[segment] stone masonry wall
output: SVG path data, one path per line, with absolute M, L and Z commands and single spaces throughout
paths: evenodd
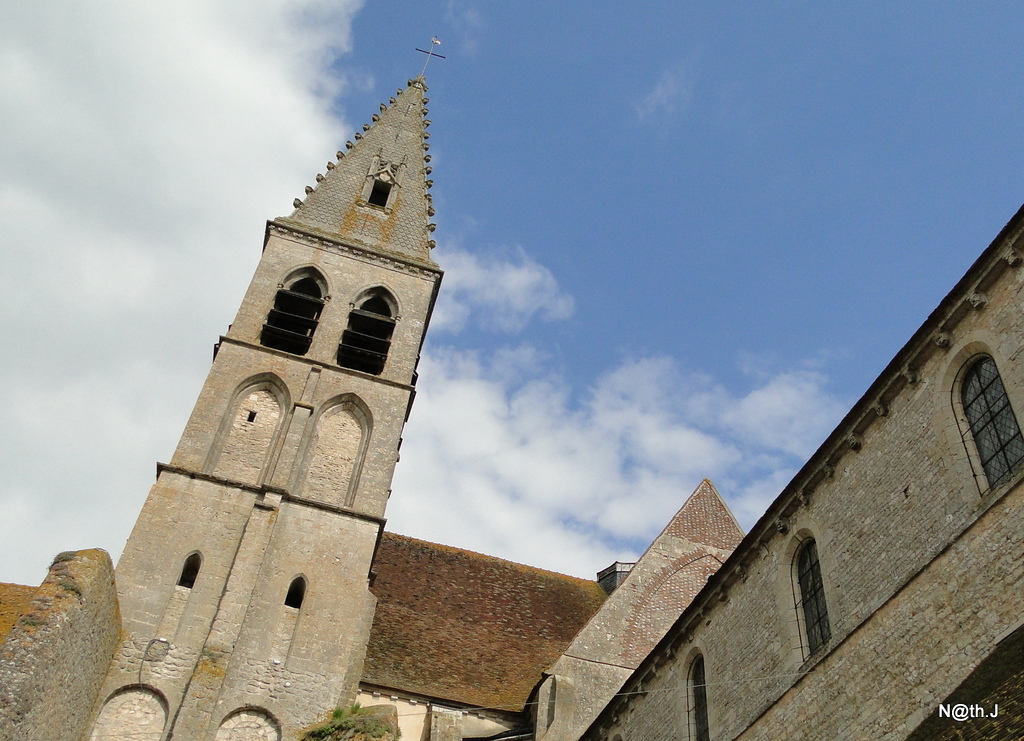
M 79 741 L 87 724 L 120 634 L 120 618 L 111 562 L 107 553 L 99 549 L 62 554 L 53 564 L 28 612 L 22 616 L 0 648 L 0 741 Z
M 1014 587 L 1024 574 L 1024 471 L 990 488 L 958 403 L 961 373 L 979 353 L 993 357 L 1018 420 L 1024 420 L 1024 314 L 1019 309 L 1024 276 L 1021 259 L 992 260 L 971 271 L 975 286 L 961 288 L 960 303 L 948 303 L 930 319 L 930 334 L 918 335 L 906 368 L 881 379 L 884 398 L 874 403 L 872 417 L 853 435 L 831 439 L 832 451 L 813 483 L 783 505 L 777 502 L 719 573 L 719 577 L 624 686 L 625 697 L 606 710 L 584 738 L 656 741 L 687 738 L 685 675 L 696 651 L 705 657 L 711 735 L 713 739 L 824 738 L 903 739 L 993 651 L 998 637 L 1020 623 L 1023 614 Z M 793 559 L 808 537 L 817 542 L 832 638 L 812 656 L 808 655 L 794 583 Z

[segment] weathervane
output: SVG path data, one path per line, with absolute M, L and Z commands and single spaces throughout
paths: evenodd
M 444 59 L 445 56 L 433 53 L 434 47 L 441 45 L 441 41 L 435 36 L 431 38 L 430 50 L 423 50 L 416 47 L 416 51 L 423 53 L 427 55 L 423 69 L 420 76 L 425 78 L 425 73 L 431 57 L 438 57 Z

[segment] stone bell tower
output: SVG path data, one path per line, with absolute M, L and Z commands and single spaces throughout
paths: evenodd
M 403 426 L 414 395 L 417 362 L 442 273 L 430 257 L 432 229 L 424 80 L 416 77 L 357 134 L 288 216 L 268 222 L 262 258 L 228 334 L 220 340 L 213 365 L 170 464 L 163 464 L 115 572 L 126 638 L 107 678 L 92 738 L 270 741 L 294 739 L 299 731 L 355 696 L 375 603 L 368 589 L 369 570 L 385 512 Z

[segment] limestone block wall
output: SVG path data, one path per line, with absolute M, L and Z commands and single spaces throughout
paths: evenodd
M 716 739 L 821 738 L 905 739 L 992 652 L 999 637 L 1019 625 L 1024 615 L 1015 591 L 1024 570 L 1024 519 L 1021 515 L 1024 471 L 992 487 L 986 479 L 959 404 L 959 380 L 965 367 L 981 353 L 994 358 L 1018 421 L 1024 419 L 1024 316 L 1020 310 L 1024 260 L 997 241 L 944 302 L 775 503 L 652 654 L 638 668 L 583 738 L 655 741 L 690 738 L 686 679 L 691 660 L 699 653 L 705 662 L 711 737 Z M 812 537 L 817 546 L 831 631 L 831 638 L 811 656 L 799 608 L 793 562 L 802 544 Z
M 741 540 L 743 533 L 711 482 L 704 480 L 642 556 L 619 587 L 611 595 L 551 668 L 537 695 L 536 727 L 539 741 L 576 741 L 634 669 L 638 666 Z
M 0 738 L 4 741 L 79 741 L 88 723 L 120 633 L 120 619 L 110 556 L 100 549 L 61 554 L 52 566 L 28 612 L 19 619 L 0 648 Z
M 382 516 L 386 506 L 411 389 L 337 367 L 322 367 L 267 349 L 224 341 L 171 462 L 172 468 L 250 485 L 271 485 L 298 496 Z M 257 447 L 256 464 L 238 462 L 233 452 Z M 256 425 L 263 419 L 274 419 L 276 427 L 270 434 Z M 342 422 L 350 443 L 330 436 Z M 274 394 L 281 411 L 276 413 L 261 391 Z M 335 480 L 333 488 L 325 483 L 324 471 Z M 253 424 L 247 422 L 249 411 L 258 412 Z M 242 442 L 242 433 L 251 433 L 255 439 Z M 249 401 L 255 392 L 260 405 Z
M 298 270 L 307 267 L 315 268 L 327 282 L 328 296 L 309 350 L 304 358 L 335 366 L 339 342 L 348 324 L 348 316 L 353 304 L 371 288 L 382 287 L 392 295 L 399 306 L 387 364 L 380 378 L 403 384 L 410 384 L 441 273 L 437 267 L 395 261 L 377 254 L 276 226 L 272 222 L 263 256 L 227 336 L 232 339 L 258 344 L 261 331 L 279 286 Z

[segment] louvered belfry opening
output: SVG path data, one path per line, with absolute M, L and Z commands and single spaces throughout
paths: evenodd
M 391 308 L 386 300 L 378 295 L 365 300 L 361 305 L 351 311 L 349 316 L 348 327 L 343 334 L 338 353 L 338 362 L 341 366 L 375 375 L 381 375 L 385 365 L 395 324 Z
M 319 285 L 314 279 L 306 277 L 297 281 L 288 288 L 282 288 L 277 293 L 274 306 L 269 313 L 261 334 L 260 341 L 262 345 L 297 355 L 304 355 L 308 351 L 324 305 L 323 295 Z

